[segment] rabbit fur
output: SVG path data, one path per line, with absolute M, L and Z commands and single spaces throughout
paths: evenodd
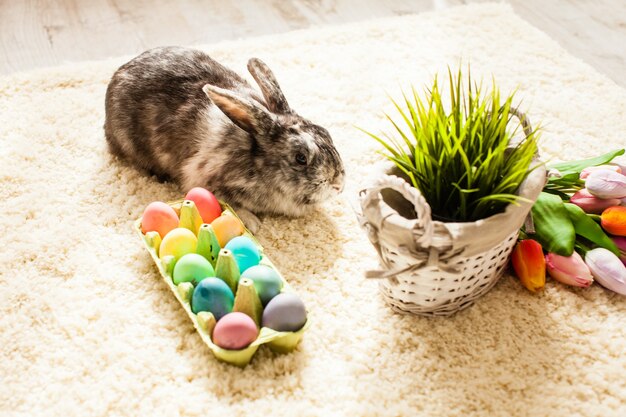
M 342 160 L 327 130 L 304 118 L 291 109 L 273 73 L 260 59 L 249 59 L 247 67 L 260 89 L 261 95 L 244 79 L 202 51 L 178 47 L 162 47 L 148 50 L 120 67 L 113 76 L 106 91 L 105 106 L 106 115 L 104 129 L 110 152 L 124 161 L 163 180 L 176 181 L 185 192 L 197 185 L 209 189 L 219 198 L 238 208 L 258 214 L 267 213 L 301 216 L 320 203 L 342 191 L 345 173 Z

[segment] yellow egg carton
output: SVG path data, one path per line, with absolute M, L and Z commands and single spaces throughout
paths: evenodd
M 196 314 L 192 311 L 191 302 L 194 287 L 191 282 L 183 282 L 177 285 L 173 283 L 172 274 L 175 260 L 171 257 L 160 260 L 158 251 L 162 240 L 158 232 L 142 233 L 141 218 L 135 221 L 134 227 L 154 261 L 161 276 L 189 317 L 203 341 L 219 360 L 244 368 L 250 361 L 260 346 L 266 344 L 273 352 L 286 353 L 293 351 L 297 346 L 310 323 L 308 319 L 300 330 L 293 332 L 282 332 L 261 326 L 263 307 L 252 280 L 244 278 L 239 279 L 239 272 L 236 263 L 221 262 L 220 257 L 232 257 L 232 253 L 220 248 L 216 240 L 211 238 L 212 228 L 207 224 L 203 224 L 199 213 L 193 201 L 183 200 L 169 203 L 179 217 L 179 226 L 191 230 L 198 238 L 197 251 L 216 266 L 216 275 L 227 282 L 237 282 L 233 311 L 245 313 L 252 318 L 260 329 L 258 336 L 249 346 L 240 350 L 230 350 L 222 348 L 213 342 L 211 336 L 216 323 L 214 315 L 210 312 L 203 311 Z M 223 212 L 221 216 L 235 216 L 244 226 L 244 235 L 250 238 L 257 246 L 261 255 L 260 264 L 269 266 L 277 272 L 283 283 L 281 293 L 294 292 L 280 272 L 265 254 L 261 245 L 229 205 L 220 201 Z

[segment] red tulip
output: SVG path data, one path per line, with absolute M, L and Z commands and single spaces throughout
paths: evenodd
M 540 244 L 536 241 L 531 239 L 527 239 L 518 242 L 513 252 L 511 257 L 513 268 L 516 274 L 524 287 L 533 292 L 539 291 L 545 286 L 546 272 L 546 266 L 542 248 Z
M 602 212 L 601 219 L 601 225 L 604 230 L 611 234 L 619 236 L 626 236 L 626 206 L 616 206 L 608 208 Z
M 590 270 L 582 258 L 576 251 L 570 257 L 562 256 L 552 253 L 548 253 L 546 256 L 547 269 L 550 276 L 560 282 L 569 285 L 580 287 L 588 287 L 594 281 Z
M 606 209 L 620 204 L 621 200 L 619 199 L 602 199 L 595 196 L 585 189 L 581 189 L 574 194 L 570 199 L 571 203 L 576 205 L 583 209 L 587 213 L 596 214 L 600 214 Z

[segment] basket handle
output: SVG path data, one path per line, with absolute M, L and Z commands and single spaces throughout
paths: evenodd
M 386 203 L 380 196 L 380 191 L 387 189 L 391 189 L 397 191 L 408 201 L 413 205 L 416 211 L 418 223 L 424 230 L 424 234 L 416 241 L 423 247 L 428 247 L 432 238 L 434 227 L 432 223 L 432 217 L 431 208 L 421 193 L 418 188 L 413 187 L 406 181 L 394 175 L 384 175 L 377 180 L 370 188 L 364 189 L 358 193 L 361 198 L 361 206 L 364 212 L 366 208 L 374 204 L 381 204 L 386 210 L 400 215 Z M 522 126 L 525 137 L 532 135 L 532 127 L 530 121 L 526 115 L 516 108 L 512 107 L 509 112 L 518 118 Z M 381 227 L 378 223 L 375 227 Z
M 529 137 L 533 132 L 533 128 L 530 123 L 530 120 L 527 115 L 516 107 L 510 107 L 509 112 L 519 120 L 522 127 L 522 131 L 524 132 L 524 136 Z
M 521 124 L 525 136 L 527 137 L 531 135 L 533 131 L 532 128 L 530 121 L 526 114 L 522 112 L 518 109 L 512 106 L 509 110 L 510 113 L 517 117 Z
M 370 188 L 364 189 L 359 192 L 363 213 L 367 213 L 367 208 L 380 205 L 384 208 L 384 211 L 400 216 L 400 214 L 385 202 L 380 193 L 383 189 L 391 189 L 396 191 L 412 204 L 415 209 L 417 216 L 417 226 L 423 230 L 423 234 L 414 242 L 425 248 L 429 247 L 432 239 L 434 228 L 431 215 L 431 207 L 418 189 L 412 186 L 403 179 L 393 175 L 384 175 L 377 180 Z M 373 224 L 378 230 L 386 217 L 380 219 L 379 224 Z

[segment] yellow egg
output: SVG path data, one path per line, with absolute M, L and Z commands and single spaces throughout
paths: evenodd
M 185 228 L 176 228 L 169 232 L 162 240 L 159 250 L 159 256 L 162 261 L 167 256 L 175 256 L 176 261 L 186 254 L 196 252 L 197 243 L 197 239 L 193 232 Z
M 211 224 L 219 243 L 222 248 L 232 239 L 243 234 L 245 232 L 242 224 L 235 216 L 223 214 L 214 220 Z

